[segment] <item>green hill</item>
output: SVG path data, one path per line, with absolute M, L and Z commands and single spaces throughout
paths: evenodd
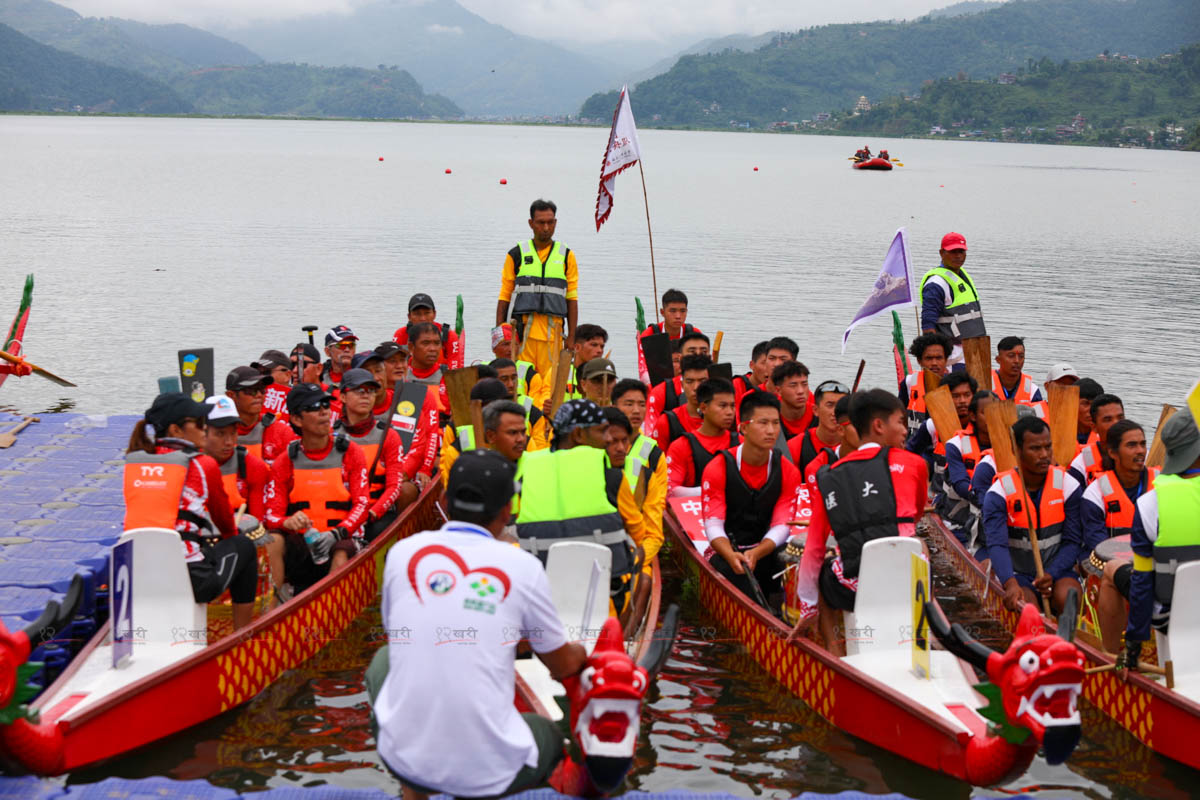
M 99 63 L 43 45 L 5 25 L 0 24 L 0 109 L 22 111 L 73 111 L 169 114 L 190 112 L 191 107 L 170 88 L 145 76 Z
M 942 18 L 927 16 L 913 22 L 830 25 L 780 35 L 764 47 L 749 53 L 734 51 L 684 57 L 668 72 L 637 85 L 633 100 L 642 124 L 725 126 L 731 123 L 763 126 L 778 120 L 796 120 L 854 105 L 860 94 L 875 98 L 918 89 L 925 80 L 964 75 L 977 78 L 994 77 L 1047 57 L 1055 61 L 1089 59 L 1105 49 L 1154 57 L 1200 40 L 1200 0 L 1015 0 L 980 13 Z M 598 120 L 610 119 L 618 97 L 615 91 L 592 96 L 582 107 L 581 116 Z
M 172 87 L 193 104 L 198 112 L 217 115 L 258 115 L 380 118 L 458 118 L 463 113 L 454 103 L 439 95 L 427 95 L 408 72 L 394 68 L 373 70 L 348 67 L 330 68 L 290 64 L 265 64 L 248 67 L 222 67 L 195 71 L 172 80 Z
M 1022 68 L 1012 84 L 944 79 L 924 87 L 918 99 L 892 97 L 859 115 L 842 117 L 836 125 L 841 130 L 892 135 L 929 134 L 934 125 L 947 130 L 948 134 L 1037 141 L 1063 140 L 1113 144 L 1130 141 L 1145 145 L 1149 137 L 1158 146 L 1178 146 L 1176 126 L 1192 129 L 1200 119 L 1200 45 L 1192 45 L 1175 54 L 1135 62 L 1113 57 L 1059 65 L 1046 59 Z

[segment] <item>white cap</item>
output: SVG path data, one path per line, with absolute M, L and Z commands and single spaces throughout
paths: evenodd
M 1049 384 L 1066 377 L 1073 377 L 1077 381 L 1080 377 L 1074 368 L 1070 365 L 1066 363 L 1059 363 L 1052 366 L 1047 375 L 1045 383 Z
M 215 427 L 223 427 L 228 425 L 235 424 L 240 420 L 234 401 L 226 395 L 213 395 L 205 399 L 205 403 L 211 406 L 206 419 L 208 425 Z

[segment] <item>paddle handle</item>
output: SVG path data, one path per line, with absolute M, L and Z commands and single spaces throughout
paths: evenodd
M 852 393 L 857 391 L 861 381 L 865 368 L 865 359 L 861 359 L 852 388 Z
M 1022 496 L 1026 507 L 1027 529 L 1030 540 L 1036 576 L 1039 580 L 1044 574 L 1044 569 L 1042 561 L 1035 527 L 1032 523 L 1032 512 L 1030 498 L 1025 486 L 1019 463 L 1019 455 L 1017 455 L 1017 464 L 1016 468 L 1017 480 L 1020 484 L 1022 489 Z M 1041 594 L 1041 605 L 1046 616 L 1052 616 L 1048 598 Z M 1010 427 L 1008 432 L 1014 455 L 1019 453 L 1015 440 L 1015 437 Z
M 31 424 L 35 422 L 41 422 L 37 417 L 25 417 L 22 421 L 6 432 L 8 434 L 14 436 L 19 433 Z
M 719 362 L 719 356 L 723 340 L 724 331 L 718 330 L 715 335 L 712 348 L 712 361 L 714 364 Z

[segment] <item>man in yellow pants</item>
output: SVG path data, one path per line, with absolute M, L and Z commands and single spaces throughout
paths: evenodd
M 521 352 L 513 357 L 514 361 L 525 361 L 533 364 L 539 374 L 547 377 L 560 349 L 574 347 L 577 312 L 578 267 L 574 251 L 553 239 L 556 226 L 556 204 L 540 199 L 531 203 L 529 225 L 534 237 L 520 243 L 509 251 L 505 258 L 496 316 L 497 327 L 508 321 L 510 314 L 520 336 Z

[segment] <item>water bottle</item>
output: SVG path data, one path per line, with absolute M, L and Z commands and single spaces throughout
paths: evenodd
M 315 549 L 316 543 L 320 540 L 321 534 L 315 527 L 310 527 L 304 536 L 305 541 L 309 548 L 313 560 L 315 564 L 319 565 L 323 564 L 329 560 L 329 555 L 327 551 L 324 555 L 319 555 Z

